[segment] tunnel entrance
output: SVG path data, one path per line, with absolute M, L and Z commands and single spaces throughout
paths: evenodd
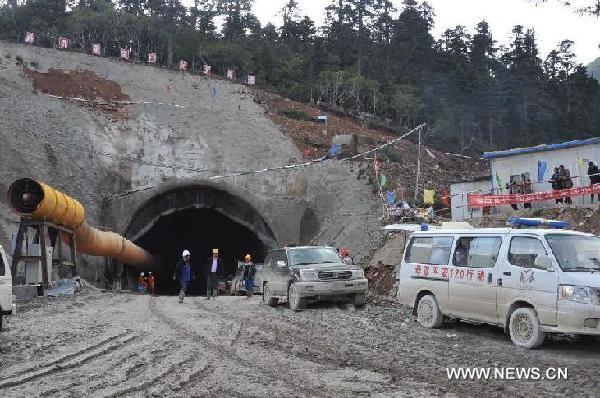
M 219 275 L 219 281 L 230 281 L 239 263 L 247 253 L 251 254 L 255 263 L 262 263 L 269 249 L 276 246 L 272 231 L 257 211 L 242 199 L 227 192 L 208 187 L 194 186 L 167 192 L 151 200 L 138 211 L 133 217 L 126 235 L 135 243 L 158 257 L 158 267 L 153 271 L 157 277 L 159 294 L 178 294 L 180 284 L 172 279 L 176 264 L 181 258 L 183 250 L 190 250 L 192 269 L 196 279 L 191 282 L 187 291 L 189 295 L 200 295 L 206 293 L 207 263 L 212 254 L 212 248 L 218 248 L 223 262 Z M 135 281 L 141 270 L 126 266 L 125 271 L 131 287 L 135 286 Z

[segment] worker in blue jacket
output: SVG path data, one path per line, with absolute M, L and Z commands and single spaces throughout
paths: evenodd
M 177 264 L 173 276 L 173 280 L 178 280 L 180 285 L 179 298 L 179 303 L 183 303 L 187 287 L 191 279 L 195 279 L 191 266 L 190 259 L 191 255 L 188 250 L 184 250 L 182 254 L 182 258 Z

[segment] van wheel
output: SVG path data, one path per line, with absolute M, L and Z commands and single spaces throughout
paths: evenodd
M 3 316 L 4 315 L 0 314 L 0 332 L 4 331 L 3 330 Z
M 417 306 L 417 319 L 420 325 L 427 328 L 436 328 L 440 327 L 443 321 L 443 316 L 440 310 L 436 300 L 433 295 L 424 295 L 420 300 Z
M 263 290 L 263 302 L 264 302 L 271 307 L 273 307 L 277 306 L 278 300 L 277 298 L 272 297 L 271 290 L 268 284 L 269 283 L 265 283 Z
M 306 298 L 301 297 L 295 284 L 296 283 L 292 283 L 288 290 L 288 301 L 290 309 L 297 312 L 305 308 L 307 302 Z
M 533 349 L 539 347 L 543 342 L 545 338 L 545 333 L 540 330 L 539 320 L 536 313 L 532 308 L 522 307 L 513 311 L 510 317 L 509 330 L 511 339 L 516 346 L 529 349 Z

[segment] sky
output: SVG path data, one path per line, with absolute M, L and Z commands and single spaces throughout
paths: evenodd
M 509 44 L 514 25 L 521 25 L 535 29 L 542 60 L 564 39 L 569 39 L 575 42 L 574 48 L 578 62 L 586 65 L 600 56 L 600 19 L 588 16 L 580 16 L 552 0 L 542 4 L 538 4 L 527 0 L 428 0 L 435 10 L 435 25 L 433 34 L 437 39 L 446 29 L 461 25 L 466 26 L 471 33 L 478 22 L 485 20 L 489 23 L 495 39 L 500 44 Z M 278 26 L 281 24 L 281 9 L 286 0 L 255 0 L 254 12 L 263 24 L 271 22 Z M 301 9 L 301 14 L 310 16 L 319 27 L 324 22 L 325 16 L 324 8 L 332 1 L 328 0 L 297 0 Z M 183 3 L 193 4 L 193 0 L 184 0 Z M 401 0 L 392 0 L 397 6 Z M 583 0 L 574 0 L 573 3 Z

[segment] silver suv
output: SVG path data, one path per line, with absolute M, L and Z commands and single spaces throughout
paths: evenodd
M 309 300 L 322 300 L 343 299 L 353 302 L 356 307 L 363 307 L 367 302 L 368 282 L 364 275 L 363 269 L 355 265 L 345 264 L 334 248 L 322 246 L 306 246 L 304 247 L 290 247 L 269 251 L 263 269 L 263 301 L 273 307 L 277 305 L 280 299 L 287 299 L 290 307 L 293 311 L 298 311 L 304 308 Z

